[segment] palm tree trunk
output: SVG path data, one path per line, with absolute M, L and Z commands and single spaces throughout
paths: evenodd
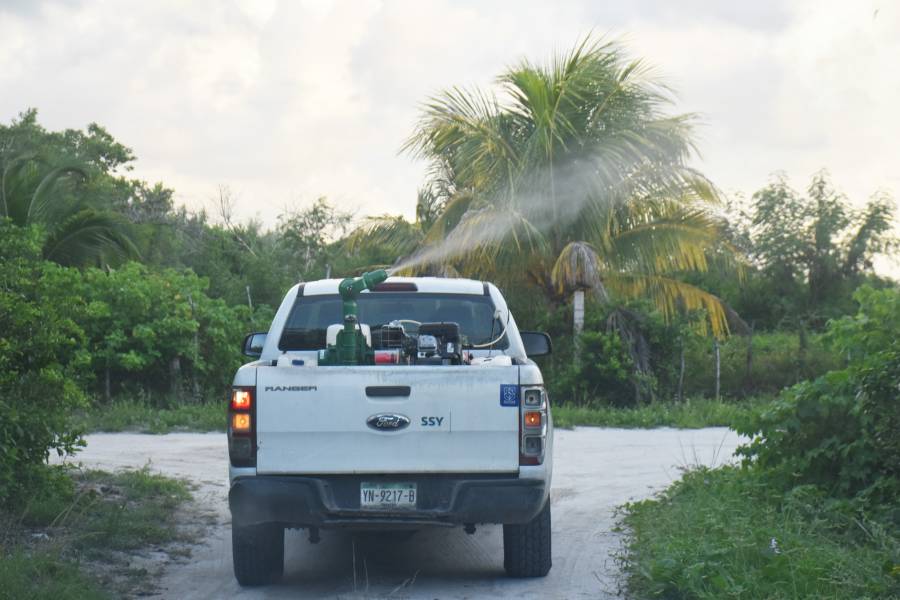
M 721 368 L 720 353 L 720 346 L 718 340 L 714 338 L 713 342 L 715 361 L 715 401 L 720 401 Z
M 584 304 L 584 289 L 579 289 L 574 292 L 573 303 L 573 311 L 574 315 L 573 326 L 574 336 L 579 336 L 583 330 L 584 326 L 585 309 Z

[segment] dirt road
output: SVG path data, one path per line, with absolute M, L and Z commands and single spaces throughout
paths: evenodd
M 232 576 L 229 514 L 227 508 L 226 444 L 224 434 L 95 434 L 87 437 L 88 446 L 76 459 L 86 466 L 107 469 L 151 465 L 152 470 L 191 480 L 199 486 L 196 498 L 219 515 L 219 523 L 200 546 L 194 547 L 191 558 L 169 564 L 160 583 L 160 598 L 200 599 L 227 598 L 369 597 L 374 598 L 618 598 L 620 583 L 614 554 L 621 548 L 621 536 L 613 531 L 616 507 L 630 500 L 645 498 L 679 477 L 679 467 L 696 464 L 713 465 L 728 461 L 740 439 L 724 427 L 695 430 L 636 430 L 582 428 L 556 432 L 553 490 L 553 571 L 543 580 L 512 580 L 503 576 L 500 526 L 479 527 L 473 536 L 460 529 L 422 531 L 406 541 L 325 531 L 320 544 L 310 545 L 303 532 L 291 531 L 286 536 L 286 572 L 281 584 L 267 588 L 242 590 Z

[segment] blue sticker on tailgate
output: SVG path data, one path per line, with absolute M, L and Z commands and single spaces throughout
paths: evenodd
M 501 384 L 500 389 L 500 405 L 507 407 L 515 407 L 519 406 L 519 385 Z

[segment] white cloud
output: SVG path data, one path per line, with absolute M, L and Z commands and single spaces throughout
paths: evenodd
M 95 120 L 138 153 L 137 176 L 161 180 L 177 189 L 179 199 L 192 207 L 202 206 L 222 183 L 239 193 L 238 215 L 273 221 L 285 205 L 323 195 L 363 213 L 412 213 L 416 187 L 422 182 L 424 166 L 396 153 L 417 119 L 417 104 L 447 85 L 489 85 L 499 71 L 525 57 L 539 62 L 555 50 L 565 50 L 588 31 L 624 34 L 633 52 L 648 59 L 680 92 L 679 110 L 702 113 L 700 136 L 703 168 L 724 190 L 753 192 L 777 169 L 787 170 L 801 186 L 817 168 L 830 167 L 836 183 L 860 201 L 880 187 L 900 191 L 900 152 L 894 138 L 900 130 L 900 79 L 895 63 L 900 54 L 900 7 L 889 2 L 679 3 L 651 0 L 637 3 L 432 1 L 288 2 L 250 0 L 152 3 L 115 1 L 0 4 L 0 119 L 8 120 L 25 108 L 34 105 L 49 128 L 82 127 Z

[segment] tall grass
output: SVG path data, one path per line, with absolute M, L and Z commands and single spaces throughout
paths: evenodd
M 754 413 L 765 409 L 772 401 L 768 398 L 749 399 L 737 402 L 716 401 L 711 399 L 700 398 L 687 400 L 681 403 L 667 402 L 657 402 L 633 408 L 620 408 L 604 406 L 579 407 L 575 406 L 557 406 L 552 409 L 554 424 L 558 427 L 567 428 L 575 426 L 596 426 L 630 428 L 672 427 L 689 429 L 716 426 L 732 426 L 740 420 Z
M 76 562 L 63 559 L 57 551 L 40 549 L 36 550 L 28 550 L 21 547 L 15 547 L 7 554 L 5 550 L 0 555 L 0 599 L 16 600 L 20 599 L 39 600 L 102 600 L 113 597 L 99 586 L 97 579 L 79 568 Z
M 635 598 L 750 599 L 884 599 L 900 597 L 900 538 L 896 529 L 872 520 L 854 504 L 835 502 L 809 486 L 782 493 L 754 471 L 732 467 L 692 470 L 657 498 L 628 505 L 624 521 L 631 533 L 625 564 L 631 593 Z
M 0 599 L 54 600 L 115 598 L 146 594 L 153 589 L 145 570 L 131 568 L 121 554 L 148 548 L 158 549 L 174 542 L 192 540 L 191 534 L 179 527 L 176 519 L 177 509 L 191 498 L 187 484 L 142 470 L 124 471 L 114 474 L 98 471 L 71 471 L 56 467 L 47 467 L 46 477 L 29 498 L 24 498 L 15 506 L 0 511 Z
M 161 434 L 177 431 L 194 431 L 199 432 L 224 431 L 226 426 L 226 407 L 224 402 L 207 402 L 195 404 L 179 404 L 166 408 L 157 408 L 141 400 L 117 400 L 109 404 L 96 406 L 72 416 L 81 432 L 109 432 L 134 431 L 146 433 Z

